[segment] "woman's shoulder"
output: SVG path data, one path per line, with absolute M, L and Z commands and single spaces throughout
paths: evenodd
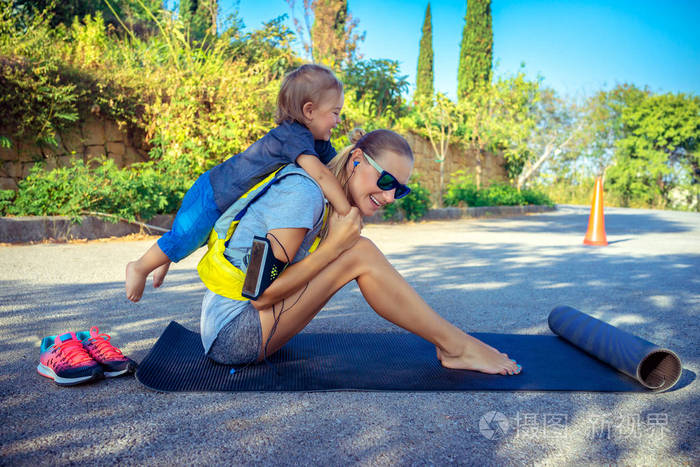
M 285 175 L 270 186 L 264 194 L 254 201 L 250 208 L 245 220 L 250 221 L 249 217 L 256 219 L 264 225 L 267 230 L 274 228 L 313 228 L 323 216 L 324 200 L 321 189 L 309 176 L 296 173 L 291 173 Z
M 278 175 L 279 180 L 276 183 L 281 189 L 307 191 L 322 195 L 322 190 L 319 184 L 307 173 L 301 168 L 293 164 L 289 164 L 281 169 Z
M 279 179 L 272 184 L 265 195 L 259 200 L 274 206 L 276 210 L 288 208 L 291 209 L 305 207 L 323 207 L 324 200 L 323 193 L 319 185 L 307 174 L 301 168 L 286 166 L 278 175 Z

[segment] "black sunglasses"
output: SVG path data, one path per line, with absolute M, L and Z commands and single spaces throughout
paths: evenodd
M 381 190 L 388 191 L 395 188 L 396 190 L 394 195 L 394 199 L 399 199 L 404 197 L 410 193 L 411 189 L 407 186 L 400 183 L 398 181 L 394 176 L 385 170 L 369 156 L 363 152 L 363 154 L 367 160 L 380 174 L 379 178 L 377 181 L 377 185 Z

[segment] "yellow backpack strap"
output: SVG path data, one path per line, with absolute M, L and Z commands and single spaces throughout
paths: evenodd
M 241 295 L 242 288 L 245 278 L 245 273 L 240 269 L 234 266 L 224 255 L 228 242 L 248 207 L 256 199 L 263 194 L 279 175 L 283 177 L 295 169 L 279 174 L 283 167 L 268 176 L 239 198 L 217 221 L 208 239 L 208 250 L 200 261 L 197 268 L 200 278 L 208 289 L 217 294 L 234 300 L 245 301 L 249 300 Z M 318 246 L 321 238 L 317 237 L 309 249 L 309 253 L 313 252 Z M 324 205 L 322 228 L 327 223 L 328 209 Z M 298 169 L 295 173 L 300 173 L 301 169 Z M 304 171 L 305 176 L 310 177 Z
M 241 295 L 242 287 L 245 277 L 245 273 L 230 262 L 224 255 L 228 241 L 231 237 L 248 206 L 253 201 L 265 191 L 278 174 L 280 168 L 255 185 L 243 195 L 230 207 L 225 211 L 216 223 L 210 234 L 208 241 L 208 250 L 200 261 L 197 267 L 200 278 L 208 289 L 217 294 L 231 299 L 243 301 L 249 300 Z
M 329 212 L 328 207 L 325 203 L 324 206 L 324 210 L 322 224 L 320 231 L 323 231 L 325 226 L 327 222 L 328 212 Z M 316 249 L 320 243 L 321 239 L 320 236 L 317 236 L 312 244 L 309 249 L 309 253 L 311 253 L 316 250 Z

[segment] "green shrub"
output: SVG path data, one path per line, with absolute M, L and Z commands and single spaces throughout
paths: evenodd
M 21 215 L 66 215 L 76 219 L 89 212 L 109 213 L 130 220 L 147 220 L 157 214 L 174 212 L 178 207 L 189 183 L 172 168 L 165 168 L 153 162 L 139 163 L 123 169 L 118 169 L 112 160 L 104 159 L 91 161 L 92 168 L 79 159 L 73 161 L 71 166 L 47 171 L 42 163 L 35 164 L 27 178 L 19 182 L 19 190 L 11 206 L 5 206 L 0 202 L 6 214 Z
M 465 173 L 462 169 L 452 173 L 452 177 L 443 196 L 443 202 L 445 206 L 477 206 L 478 191 L 472 175 Z
M 396 201 L 384 206 L 382 209 L 382 216 L 384 220 L 391 220 L 395 218 L 395 217 L 400 211 L 399 201 Z
M 429 209 L 431 204 L 430 195 L 430 191 L 424 187 L 417 181 L 408 184 L 412 191 L 406 196 L 398 201 L 400 207 L 404 212 L 408 220 L 413 221 L 419 220 L 425 216 Z
M 0 216 L 5 215 L 10 207 L 12 206 L 16 193 L 14 190 L 0 190 Z
M 525 200 L 527 205 L 542 205 L 553 206 L 554 204 L 552 200 L 543 192 L 537 190 L 531 189 L 522 189 L 521 193 Z
M 411 192 L 407 196 L 388 205 L 383 208 L 383 217 L 386 221 L 392 219 L 398 211 L 403 211 L 407 220 L 412 221 L 416 221 L 422 219 L 428 211 L 431 205 L 430 192 L 427 188 L 423 187 L 417 179 L 407 185 L 411 188 Z
M 472 176 L 460 170 L 454 173 L 442 200 L 446 206 L 465 206 L 469 207 L 488 206 L 542 205 L 554 205 L 548 196 L 541 191 L 529 189 L 519 191 L 513 186 L 502 183 L 494 183 L 487 187 L 478 190 Z
M 536 191 L 543 193 L 549 199 L 558 204 L 567 204 L 590 205 L 594 181 L 592 179 L 583 183 L 579 181 L 569 181 L 546 184 L 539 184 L 535 186 Z M 609 193 L 606 193 L 605 200 L 606 205 L 611 205 Z
M 292 52 L 290 43 L 292 35 L 279 21 L 267 24 L 260 31 L 223 37 L 204 48 L 189 43 L 183 22 L 166 14 L 153 16 L 151 26 L 158 34 L 138 37 L 129 32 L 127 37 L 120 37 L 107 25 L 99 13 L 75 19 L 72 24 L 53 27 L 45 14 L 24 18 L 0 8 L 0 88 L 0 114 L 5 115 L 8 124 L 0 129 L 0 141 L 33 139 L 38 145 L 61 149 L 60 140 L 92 115 L 113 120 L 148 148 L 152 159 L 162 159 L 173 165 L 185 159 L 188 178 L 192 178 L 234 154 L 241 152 L 274 126 L 275 100 L 283 74 L 302 63 Z M 9 0 L 0 0 L 0 7 L 7 6 Z
M 523 205 L 527 204 L 523 196 L 516 188 L 506 184 L 498 183 L 494 183 L 478 192 L 477 201 L 477 206 L 508 206 Z

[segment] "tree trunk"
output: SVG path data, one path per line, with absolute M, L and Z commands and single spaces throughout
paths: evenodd
M 547 145 L 544 152 L 536 162 L 536 163 L 529 168 L 525 172 L 521 173 L 517 180 L 517 190 L 520 191 L 526 182 L 531 176 L 535 174 L 540 167 L 550 156 L 554 151 L 552 145 Z
M 690 186 L 693 187 L 699 183 L 700 183 L 700 164 L 695 160 L 691 157 L 690 166 L 691 164 L 691 174 L 692 178 Z M 696 211 L 700 212 L 700 190 L 695 195 L 695 200 L 689 202 L 689 206 Z
M 443 155 L 439 164 L 439 190 L 438 207 L 442 208 L 443 206 L 443 197 L 444 175 L 444 166 L 445 156 Z
M 480 149 L 476 149 L 476 182 L 477 190 L 481 189 L 482 171 L 482 153 Z

